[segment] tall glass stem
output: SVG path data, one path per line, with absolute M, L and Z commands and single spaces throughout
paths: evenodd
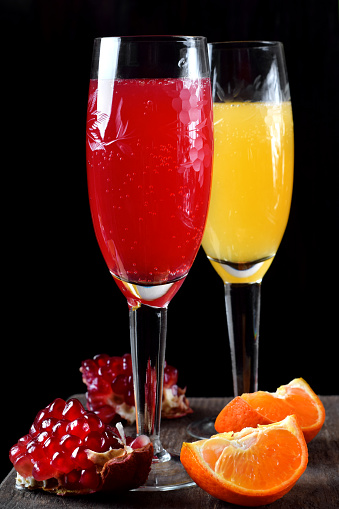
M 136 414 L 136 424 L 137 434 L 145 434 L 152 440 L 155 458 L 159 461 L 169 460 L 170 456 L 163 448 L 160 441 L 160 426 L 163 385 L 163 379 L 165 356 L 167 324 L 167 308 L 155 308 L 141 303 L 139 307 L 131 308 L 129 313 L 130 325 L 130 333 Z
M 259 342 L 260 309 L 261 297 L 261 282 L 249 284 L 225 283 L 225 303 L 232 363 L 232 369 L 234 392 L 235 397 L 243 393 L 258 391 L 258 364 Z

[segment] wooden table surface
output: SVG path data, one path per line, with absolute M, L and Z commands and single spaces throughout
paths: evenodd
M 183 508 L 202 509 L 223 509 L 240 507 L 217 500 L 196 486 L 179 490 L 164 492 L 128 492 L 119 495 L 98 493 L 92 495 L 73 497 L 62 497 L 38 491 L 19 490 L 15 488 L 15 473 L 13 469 L 0 485 L 0 507 L 11 509 L 38 509 L 42 508 L 55 509 L 59 508 L 68 509 L 130 509 L 135 508 L 178 509 Z M 339 509 L 339 396 L 323 396 L 322 400 L 326 410 L 326 418 L 324 426 L 318 435 L 309 445 L 309 462 L 305 472 L 291 491 L 281 499 L 268 506 L 272 509 Z M 169 421 L 162 421 L 162 442 L 166 449 L 179 453 L 182 441 L 192 441 L 185 429 L 189 423 L 195 420 L 218 413 L 228 400 L 221 398 L 191 398 L 190 403 L 195 412 L 185 418 Z M 83 399 L 83 395 L 76 395 L 79 399 Z

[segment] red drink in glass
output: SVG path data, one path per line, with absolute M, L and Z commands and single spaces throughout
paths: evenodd
M 213 142 L 210 79 L 151 79 L 91 80 L 90 85 L 87 124 L 87 150 L 88 184 L 91 210 L 96 236 L 105 259 L 111 273 L 131 304 L 135 295 L 130 295 L 131 284 L 145 287 L 180 282 L 174 286 L 175 294 L 189 270 L 200 246 L 207 214 L 210 190 Z

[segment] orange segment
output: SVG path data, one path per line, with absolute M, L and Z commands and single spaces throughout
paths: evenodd
M 237 432 L 246 427 L 255 427 L 259 424 L 271 424 L 273 421 L 262 415 L 241 397 L 239 396 L 234 398 L 231 402 L 227 404 L 217 417 L 215 423 L 215 428 L 218 433 L 221 433 L 231 431 Z
M 290 490 L 302 474 L 307 466 L 308 456 L 307 447 L 303 434 L 295 416 L 289 416 L 282 421 L 268 425 L 260 425 L 256 428 L 246 428 L 237 433 L 224 433 L 213 436 L 209 439 L 196 442 L 183 444 L 180 458 L 183 465 L 190 476 L 198 485 L 212 496 L 230 503 L 248 506 L 257 506 L 270 503 L 280 498 Z
M 292 380 L 289 384 L 279 387 L 275 393 L 260 391 L 248 394 L 244 394 L 240 397 L 249 404 L 260 415 L 274 422 L 278 421 L 291 414 L 295 414 L 301 427 L 307 443 L 313 439 L 320 430 L 325 420 L 325 410 L 321 401 L 304 379 L 301 378 Z

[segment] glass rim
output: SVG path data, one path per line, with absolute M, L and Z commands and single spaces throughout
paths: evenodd
M 151 41 L 156 42 L 178 42 L 195 41 L 199 41 L 203 42 L 204 40 L 207 42 L 206 36 L 182 35 L 127 35 L 125 36 L 113 36 L 95 37 L 93 41 L 109 40 L 109 39 L 113 40 L 129 42 L 147 42 Z
M 226 41 L 212 42 L 208 43 L 208 46 L 211 47 L 227 49 L 264 49 L 274 47 L 281 47 L 284 45 L 279 41 L 275 41 L 253 40 L 244 40 L 240 41 Z

